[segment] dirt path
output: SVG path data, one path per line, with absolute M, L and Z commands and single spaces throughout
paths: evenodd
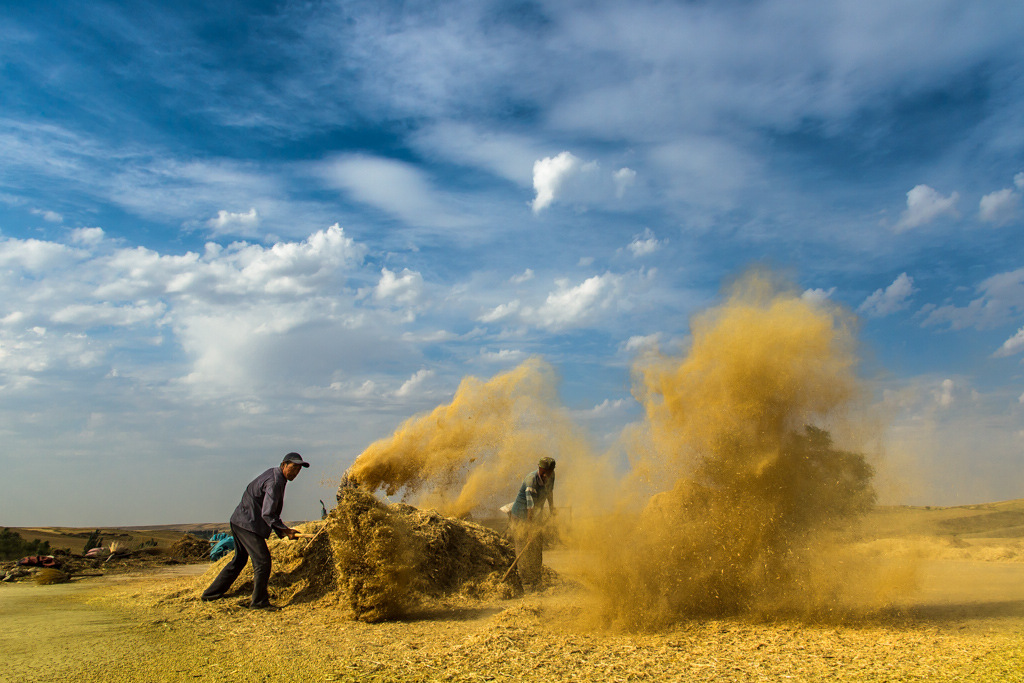
M 55 586 L 0 585 L 0 681 L 360 681 L 631 681 L 964 681 L 1024 681 L 1024 563 L 933 561 L 923 565 L 921 589 L 907 597 L 899 618 L 869 621 L 853 626 L 749 623 L 737 620 L 717 620 L 687 624 L 656 634 L 621 634 L 597 630 L 578 618 L 585 595 L 565 591 L 423 613 L 407 621 L 370 625 L 352 621 L 343 607 L 290 605 L 278 613 L 255 612 L 240 606 L 241 598 L 203 604 L 195 599 L 206 579 L 166 573 L 89 579 Z

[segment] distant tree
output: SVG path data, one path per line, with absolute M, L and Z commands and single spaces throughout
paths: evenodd
M 87 553 L 90 550 L 97 547 L 101 547 L 102 541 L 100 534 L 100 530 L 98 529 L 91 533 L 86 542 L 83 549 L 83 554 Z
M 11 559 L 18 559 L 21 549 L 23 541 L 18 533 L 14 532 L 7 528 L 3 528 L 0 532 L 0 557 L 6 560 Z
M 50 555 L 52 550 L 48 541 L 37 540 L 31 541 L 24 541 L 18 532 L 13 531 L 5 527 L 0 533 L 0 559 L 5 560 L 18 559 L 25 556 L 38 555 Z

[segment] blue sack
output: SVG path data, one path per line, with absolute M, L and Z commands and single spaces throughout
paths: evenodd
M 215 561 L 225 555 L 235 550 L 234 538 L 231 534 L 221 533 L 216 533 L 210 539 L 211 546 L 210 557 L 211 561 Z

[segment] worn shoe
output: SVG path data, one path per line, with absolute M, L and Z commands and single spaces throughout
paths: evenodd
M 223 598 L 224 596 L 223 594 L 215 595 L 205 595 L 205 594 L 201 596 L 200 600 L 206 602 L 218 600 Z

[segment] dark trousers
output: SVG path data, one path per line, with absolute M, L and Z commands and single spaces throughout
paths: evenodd
M 235 554 L 202 595 L 204 600 L 212 600 L 220 598 L 226 593 L 242 571 L 251 557 L 254 571 L 254 584 L 251 604 L 254 606 L 263 605 L 269 602 L 268 586 L 271 569 L 271 556 L 265 539 L 250 531 L 231 523 L 230 527 L 235 543 Z

